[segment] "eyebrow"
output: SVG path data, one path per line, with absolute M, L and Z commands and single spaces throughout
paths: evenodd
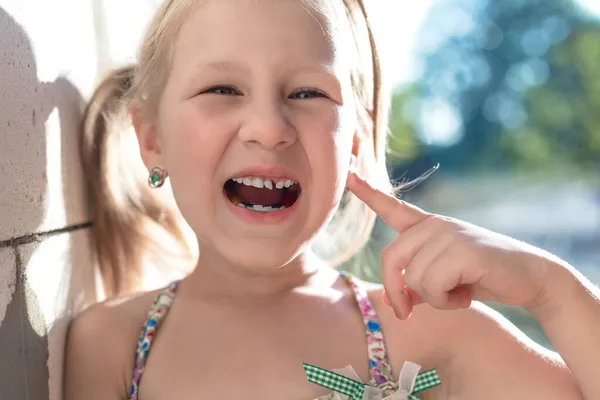
M 252 71 L 247 67 L 239 63 L 228 61 L 213 61 L 208 63 L 202 63 L 197 64 L 197 69 L 201 71 L 205 70 L 224 73 L 225 72 L 229 73 L 236 72 L 248 75 L 252 75 Z M 334 79 L 337 80 L 335 73 L 333 68 L 325 64 L 320 63 L 319 66 L 311 65 L 303 65 L 296 67 L 290 68 L 288 72 L 295 73 L 325 74 Z
M 250 69 L 240 64 L 226 61 L 214 61 L 207 64 L 202 63 L 198 64 L 198 69 L 203 70 L 201 69 L 206 69 L 218 72 L 240 72 L 245 74 L 250 75 L 251 73 Z

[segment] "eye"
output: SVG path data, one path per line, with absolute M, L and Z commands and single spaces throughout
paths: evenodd
M 312 89 L 303 89 L 298 91 L 294 94 L 291 97 L 295 99 L 309 99 L 323 97 L 327 97 L 325 94 L 320 91 Z
M 234 88 L 230 86 L 217 86 L 210 88 L 202 92 L 204 94 L 209 94 L 228 95 L 234 95 L 238 94 L 238 93 L 235 88 Z

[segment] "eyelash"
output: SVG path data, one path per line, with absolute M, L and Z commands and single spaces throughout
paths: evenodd
M 231 95 L 235 95 L 237 90 L 233 87 L 224 85 L 226 86 L 217 86 L 207 89 L 200 94 L 212 94 Z M 293 96 L 295 96 L 301 93 L 310 93 L 312 97 L 298 98 L 296 99 L 304 99 L 323 98 L 328 96 L 324 93 L 315 89 L 301 89 L 296 91 Z M 217 91 L 222 91 L 224 90 L 229 91 L 234 93 L 217 93 Z

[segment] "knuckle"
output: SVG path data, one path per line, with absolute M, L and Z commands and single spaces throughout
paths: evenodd
M 439 285 L 436 280 L 428 279 L 423 282 L 422 289 L 423 293 L 429 303 L 433 306 L 438 309 L 446 309 L 448 306 L 447 296 L 445 292 L 441 290 Z
M 405 285 L 414 290 L 419 291 L 421 286 L 417 275 L 414 270 L 408 269 L 405 272 L 403 277 Z
M 392 253 L 392 249 L 391 245 L 387 245 L 381 252 L 380 256 L 380 260 L 382 267 L 387 267 L 391 265 L 393 256 Z
M 433 229 L 437 231 L 449 231 L 454 227 L 454 223 L 452 218 L 440 215 L 433 215 L 428 217 L 426 221 L 430 226 Z
M 453 238 L 450 242 L 447 253 L 447 258 L 451 260 L 455 260 L 459 259 L 463 262 L 469 262 L 475 257 L 476 253 L 472 248 L 472 243 L 468 238 L 462 237 L 459 235 L 453 235 Z
M 431 296 L 435 296 L 436 293 L 438 293 L 438 285 L 435 280 L 430 277 L 427 277 L 423 279 L 421 284 L 422 290 L 425 294 Z
M 400 245 L 399 243 L 393 242 L 383 249 L 380 255 L 380 260 L 382 267 L 389 268 L 393 268 L 406 267 L 408 261 L 406 253 Z
M 446 249 L 444 253 L 440 256 L 438 261 L 443 262 L 448 259 L 449 255 L 453 255 L 455 250 L 456 250 L 457 246 L 460 246 L 461 239 L 457 232 L 453 230 L 446 230 L 439 235 L 439 241 Z

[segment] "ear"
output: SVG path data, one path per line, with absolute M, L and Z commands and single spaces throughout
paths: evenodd
M 351 154 L 350 167 L 352 168 L 356 167 L 357 161 L 361 152 L 363 146 L 368 142 L 372 141 L 373 131 L 373 125 L 371 117 L 366 117 L 366 122 L 361 123 L 359 122 L 358 128 L 353 137 L 352 147 Z
M 351 171 L 355 170 L 357 165 L 358 156 L 360 151 L 361 141 L 360 135 L 359 134 L 355 134 L 353 138 L 352 147 L 351 151 L 350 164 L 349 166 Z
M 148 170 L 149 170 L 158 165 L 162 165 L 162 155 L 160 139 L 155 121 L 144 117 L 141 103 L 137 100 L 133 100 L 130 110 L 130 114 L 132 122 L 137 138 L 142 159 Z

